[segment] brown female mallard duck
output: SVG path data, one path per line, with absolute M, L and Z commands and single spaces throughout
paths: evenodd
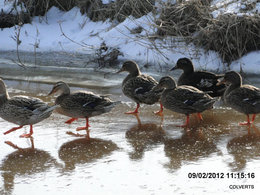
M 202 91 L 207 92 L 210 96 L 215 97 L 221 96 L 223 95 L 226 88 L 227 87 L 223 84 L 217 86 L 216 84 L 218 83 L 218 79 L 223 77 L 223 75 L 217 75 L 213 73 L 205 71 L 195 71 L 194 68 L 193 64 L 191 60 L 187 58 L 179 58 L 177 62 L 175 68 L 174 66 L 171 70 L 181 69 L 185 72 L 179 77 L 178 82 L 178 86 L 183 85 L 187 85 L 195 87 Z
M 123 63 L 122 68 L 116 73 L 119 73 L 125 71 L 129 72 L 128 76 L 123 80 L 122 86 L 122 90 L 124 94 L 125 95 L 131 99 L 136 102 L 137 106 L 135 110 L 134 111 L 126 112 L 126 114 L 133 114 L 138 113 L 138 110 L 140 106 L 140 103 L 151 105 L 157 102 L 159 102 L 160 96 L 162 91 L 154 90 L 153 89 L 158 83 L 154 78 L 148 75 L 143 74 L 142 75 L 140 71 L 137 63 L 133 61 L 127 61 Z M 163 107 L 161 103 L 160 105 L 161 107 L 160 111 L 156 112 L 156 114 L 161 115 L 163 111 Z
M 33 133 L 33 124 L 35 124 L 49 117 L 52 113 L 52 111 L 58 106 L 50 106 L 41 100 L 37 98 L 28 97 L 24 96 L 17 96 L 10 98 L 6 89 L 5 83 L 1 78 L 0 80 L 0 117 L 9 122 L 19 125 L 19 127 L 15 127 L 5 132 L 4 134 L 7 134 L 11 132 L 21 128 L 25 125 L 30 125 L 30 133 L 21 135 L 20 137 L 30 137 Z
M 82 91 L 80 92 L 71 93 L 68 84 L 62 81 L 59 81 L 54 85 L 52 90 L 51 91 L 48 95 L 54 94 L 54 93 L 59 92 L 58 91 L 62 93 L 56 98 L 55 104 L 61 106 L 57 108 L 57 112 L 61 114 L 72 118 L 65 122 L 71 125 L 71 123 L 79 118 L 85 118 L 86 120 L 86 126 L 84 127 L 79 127 L 75 130 L 87 130 L 87 138 L 89 138 L 89 130 L 88 132 L 89 124 L 89 117 L 97 116 L 98 115 L 109 112 L 116 104 L 121 103 L 119 102 L 115 102 L 111 100 L 107 97 L 98 95 L 91 92 Z
M 200 113 L 208 109 L 212 108 L 214 103 L 216 100 L 212 98 L 212 97 L 200 90 L 194 87 L 185 85 L 176 87 L 176 83 L 175 81 L 172 77 L 168 76 L 167 76 L 160 78 L 159 84 L 154 88 L 159 89 L 165 88 L 161 96 L 161 101 L 164 107 L 170 110 L 175 112 L 184 114 L 187 116 L 185 124 L 180 126 L 181 127 L 186 127 L 189 123 L 189 114 L 196 113 L 198 113 L 198 117 L 202 120 L 202 117 Z
M 238 73 L 234 71 L 230 71 L 225 74 L 223 80 L 218 83 L 222 84 L 225 83 L 230 86 L 228 86 L 224 94 L 224 101 L 227 105 L 236 110 L 247 115 L 247 122 L 243 123 L 240 123 L 240 125 L 250 125 L 255 119 L 257 113 L 260 113 L 260 89 L 255 87 L 251 85 L 242 85 L 242 79 L 239 73 Z M 249 114 L 253 114 L 251 123 L 250 121 Z

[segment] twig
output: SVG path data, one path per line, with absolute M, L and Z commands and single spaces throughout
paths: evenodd
M 16 62 L 15 60 L 11 60 L 18 65 L 23 68 L 26 68 L 26 65 L 21 61 L 20 57 L 19 48 L 20 43 L 21 45 L 20 37 L 21 25 L 23 24 L 19 23 L 17 27 L 17 32 L 16 30 L 15 35 L 14 37 L 10 37 L 15 41 L 16 41 L 16 52 L 18 60 L 18 62 Z
M 62 27 L 61 23 L 63 22 L 59 21 L 58 23 L 59 23 L 60 30 L 62 34 L 62 36 L 63 36 L 72 42 L 82 47 L 91 49 L 95 49 L 95 47 L 90 45 L 84 44 L 86 43 L 82 44 L 78 42 L 77 42 L 66 35 L 63 30 Z

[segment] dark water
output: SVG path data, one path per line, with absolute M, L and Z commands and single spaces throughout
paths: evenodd
M 92 118 L 90 118 L 90 141 L 80 137 L 76 137 L 66 134 L 67 131 L 84 134 L 85 132 L 75 132 L 76 127 L 84 125 L 85 121 L 81 119 L 69 125 L 63 123 L 69 118 L 55 113 L 49 118 L 35 125 L 33 139 L 19 138 L 21 134 L 29 130 L 28 126 L 7 135 L 0 135 L 0 194 L 24 194 L 26 189 L 26 194 L 212 194 L 237 193 L 258 194 L 260 179 L 260 119 L 257 115 L 254 127 L 239 126 L 238 123 L 245 120 L 245 116 L 230 109 L 219 106 L 211 110 L 202 113 L 204 120 L 200 123 L 195 116 L 191 116 L 191 122 L 190 127 L 185 129 L 175 126 L 184 123 L 185 116 L 165 110 L 163 118 L 152 113 L 159 109 L 159 105 L 148 106 L 142 105 L 139 116 L 122 114 L 126 111 L 133 110 L 135 106 L 132 102 L 121 94 L 120 84 L 121 80 L 125 75 L 119 76 L 109 76 L 109 85 L 102 87 L 105 79 L 94 80 L 102 74 L 90 72 L 92 85 L 87 85 L 88 81 L 79 79 L 79 85 L 76 84 L 75 74 L 72 80 L 75 84 L 71 90 L 87 90 L 102 94 L 111 94 L 111 99 L 123 101 L 112 112 Z M 55 97 L 45 97 L 53 86 L 49 84 L 4 79 L 11 96 L 20 94 L 39 97 L 52 105 Z M 12 124 L 0 119 L 0 127 L 2 132 L 16 126 Z M 254 189 L 229 189 L 234 185 L 254 185 Z M 41 76 L 53 82 L 53 77 Z M 194 178 L 203 176 L 216 178 Z M 10 78 L 13 74 L 7 74 L 4 76 Z M 31 76 L 27 80 L 31 81 Z

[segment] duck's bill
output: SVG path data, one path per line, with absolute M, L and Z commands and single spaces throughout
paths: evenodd
M 157 84 L 153 89 L 153 91 L 161 91 L 162 90 L 162 86 L 159 84 Z
M 177 68 L 177 66 L 175 66 L 171 69 L 169 70 L 171 71 L 178 69 Z
M 217 86 L 221 85 L 226 83 L 226 81 L 227 80 L 223 79 L 219 81 L 218 82 L 216 85 Z
M 55 93 L 56 91 L 54 87 L 49 93 L 47 96 L 49 96 Z
M 116 74 L 120 73 L 124 71 L 125 70 L 121 69 L 120 70 L 116 72 Z

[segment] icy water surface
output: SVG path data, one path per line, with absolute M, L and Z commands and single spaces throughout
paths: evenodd
M 19 138 L 21 134 L 29 130 L 28 126 L 7 135 L 0 135 L 0 152 L 1 194 L 23 194 L 26 189 L 26 194 L 140 194 L 217 194 L 225 192 L 256 194 L 259 189 L 260 151 L 260 126 L 259 117 L 257 117 L 255 127 L 250 129 L 238 126 L 238 122 L 243 121 L 246 117 L 229 109 L 218 108 L 203 113 L 204 121 L 200 124 L 195 117 L 191 117 L 191 127 L 187 129 L 180 128 L 175 126 L 184 122 L 185 116 L 166 111 L 163 119 L 152 112 L 159 109 L 159 105 L 141 107 L 139 116 L 122 114 L 126 111 L 133 109 L 135 105 L 122 96 L 120 91 L 107 89 L 100 90 L 88 89 L 95 92 L 106 93 L 112 92 L 111 98 L 124 101 L 110 113 L 95 117 L 90 119 L 91 141 L 66 134 L 67 131 L 75 132 L 76 127 L 84 125 L 83 119 L 68 125 L 64 123 L 68 118 L 55 113 L 48 119 L 35 125 L 33 139 Z M 45 97 L 52 85 L 12 81 L 5 80 L 11 96 L 19 94 L 37 96 L 50 103 L 54 102 L 54 97 Z M 254 185 L 254 189 L 231 190 L 229 185 Z M 16 126 L 0 119 L 0 127 L 2 132 Z M 212 173 L 215 178 L 194 178 L 203 176 L 211 177 L 203 173 Z M 12 144 L 23 149 L 18 150 L 10 146 Z M 234 175 L 241 172 L 246 176 Z M 85 89 L 87 88 L 72 88 L 72 90 Z M 239 176 L 248 178 L 237 178 Z
M 70 90 L 87 90 L 102 94 L 109 94 L 113 100 L 121 100 L 122 104 L 115 107 L 112 112 L 95 117 L 90 119 L 90 141 L 80 137 L 74 137 L 65 133 L 69 131 L 84 134 L 84 131 L 76 132 L 76 127 L 85 125 L 85 121 L 81 118 L 70 125 L 63 123 L 69 118 L 55 113 L 49 118 L 35 125 L 33 139 L 19 138 L 20 134 L 30 131 L 28 126 L 7 135 L 0 134 L 0 194 L 103 194 L 221 194 L 225 193 L 248 194 L 259 194 L 260 174 L 260 117 L 256 117 L 255 126 L 250 128 L 238 125 L 238 123 L 245 120 L 245 116 L 232 110 L 218 106 L 213 110 L 202 113 L 204 119 L 200 124 L 195 116 L 191 117 L 191 127 L 186 129 L 175 126 L 184 123 L 185 116 L 165 110 L 163 118 L 152 113 L 159 109 L 159 105 L 148 106 L 142 105 L 139 116 L 122 114 L 126 111 L 133 110 L 136 106 L 121 93 L 120 85 L 121 77 L 116 80 L 110 79 L 110 86 L 101 87 L 102 83 L 96 87 L 92 85 L 85 87 L 73 86 Z M 38 83 L 5 79 L 10 95 L 26 95 L 38 97 L 53 105 L 55 97 L 45 97 L 52 88 L 51 84 Z M 2 133 L 15 126 L 15 125 L 0 119 L 0 127 Z

